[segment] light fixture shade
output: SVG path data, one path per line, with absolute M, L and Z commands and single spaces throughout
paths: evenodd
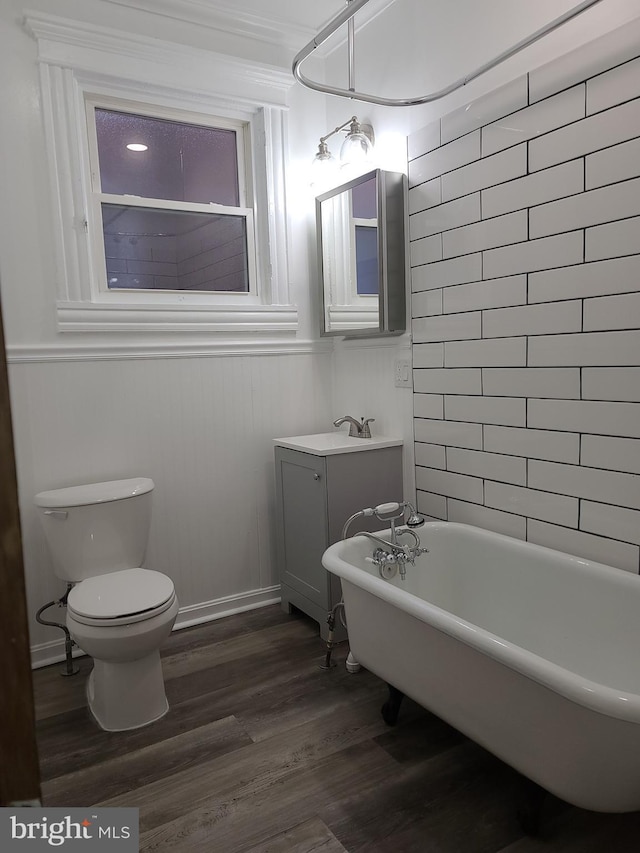
M 326 135 L 320 138 L 318 150 L 311 165 L 310 184 L 317 195 L 334 187 L 337 183 L 356 177 L 373 168 L 373 154 L 374 134 L 373 127 L 368 124 L 361 124 L 356 115 Z M 340 172 L 338 172 L 338 163 L 332 155 L 327 145 L 327 139 L 340 132 L 344 132 L 348 125 L 349 129 L 340 151 Z
M 363 132 L 358 131 L 349 133 L 342 144 L 340 152 L 340 159 L 342 163 L 352 165 L 370 161 L 373 147 L 370 141 Z
M 358 167 L 368 165 L 371 159 L 373 148 L 371 138 L 364 131 L 356 116 L 353 116 L 350 125 L 349 131 L 341 147 L 340 154 L 340 159 L 343 166 L 352 167 Z

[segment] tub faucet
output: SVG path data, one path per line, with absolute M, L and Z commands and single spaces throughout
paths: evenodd
M 360 422 L 351 416 L 345 414 L 345 416 L 334 421 L 333 424 L 337 428 L 347 421 L 350 425 L 349 434 L 350 437 L 371 438 L 371 431 L 369 425 L 370 423 L 376 420 L 372 418 L 365 420 L 363 416 Z
M 393 575 L 386 574 L 391 566 L 398 570 L 402 581 L 406 576 L 406 564 L 415 565 L 416 558 L 423 554 L 429 553 L 429 549 L 421 547 L 420 539 L 414 528 L 424 525 L 425 520 L 409 502 L 379 504 L 374 508 L 366 508 L 355 513 L 347 519 L 342 532 L 342 540 L 346 539 L 350 525 L 356 518 L 375 516 L 378 520 L 390 523 L 389 540 L 368 531 L 359 531 L 356 535 L 365 537 L 377 546 L 371 561 L 378 567 L 381 577 L 388 579 Z M 401 544 L 398 540 L 402 535 L 411 537 L 414 543 L 410 546 Z M 405 526 L 398 528 L 395 522 L 402 517 Z M 406 513 L 409 517 L 405 521 Z
M 413 530 L 407 529 L 397 532 L 409 534 L 413 537 L 415 544 L 411 547 L 406 545 L 402 546 L 397 542 L 391 542 L 366 531 L 360 531 L 355 535 L 365 537 L 378 545 L 371 560 L 379 569 L 384 578 L 383 567 L 397 566 L 401 579 L 404 580 L 406 576 L 406 564 L 415 565 L 416 558 L 423 554 L 428 553 L 428 549 L 421 547 L 419 538 Z

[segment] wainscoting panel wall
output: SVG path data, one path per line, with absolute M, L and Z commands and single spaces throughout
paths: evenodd
M 37 491 L 70 485 L 142 475 L 154 479 L 152 524 L 145 566 L 164 572 L 174 580 L 181 607 L 178 624 L 187 624 L 280 598 L 275 551 L 275 498 L 273 437 L 332 430 L 331 353 L 312 352 L 296 354 L 163 358 L 77 359 L 11 364 L 12 406 L 18 473 L 33 662 L 43 664 L 64 654 L 62 631 L 38 625 L 33 618 L 38 607 L 64 594 L 64 584 L 55 577 L 33 501 Z M 64 610 L 51 609 L 45 617 L 64 622 Z
M 409 137 L 410 217 L 416 478 L 419 509 L 435 518 L 466 522 L 638 573 L 640 537 L 640 66 L 640 46 L 621 31 L 527 75 Z

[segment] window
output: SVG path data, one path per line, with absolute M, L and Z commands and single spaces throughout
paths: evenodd
M 51 274 L 58 332 L 114 332 L 124 348 L 204 352 L 258 348 L 294 334 L 297 328 L 297 310 L 290 296 L 287 254 L 287 212 L 284 174 L 287 94 L 294 81 L 286 71 L 158 39 L 31 12 L 25 22 L 37 41 L 57 260 Z M 155 333 L 148 344 L 121 334 Z M 175 333 L 202 333 L 196 338 L 176 340 Z M 126 144 L 148 146 L 146 151 L 126 149 Z M 114 340 L 105 339 L 104 347 L 115 347 Z
M 129 112 L 120 103 L 116 109 L 88 100 L 87 112 L 90 147 L 94 226 L 102 232 L 104 261 L 100 281 L 100 290 L 189 291 L 241 294 L 255 292 L 253 211 L 247 202 L 248 193 L 244 155 L 246 124 L 216 119 L 211 126 L 181 121 L 177 114 L 161 118 Z
M 351 212 L 353 232 L 355 273 L 353 277 L 355 284 L 355 297 L 364 296 L 378 296 L 379 286 L 378 242 L 377 219 L 377 186 L 375 178 L 358 184 L 353 187 L 350 195 L 352 208 Z

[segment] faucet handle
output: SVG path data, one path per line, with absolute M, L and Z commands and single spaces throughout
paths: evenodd
M 375 421 L 375 418 L 371 418 L 366 420 L 362 417 L 362 422 L 360 434 L 360 438 L 372 438 L 371 431 L 369 424 Z

